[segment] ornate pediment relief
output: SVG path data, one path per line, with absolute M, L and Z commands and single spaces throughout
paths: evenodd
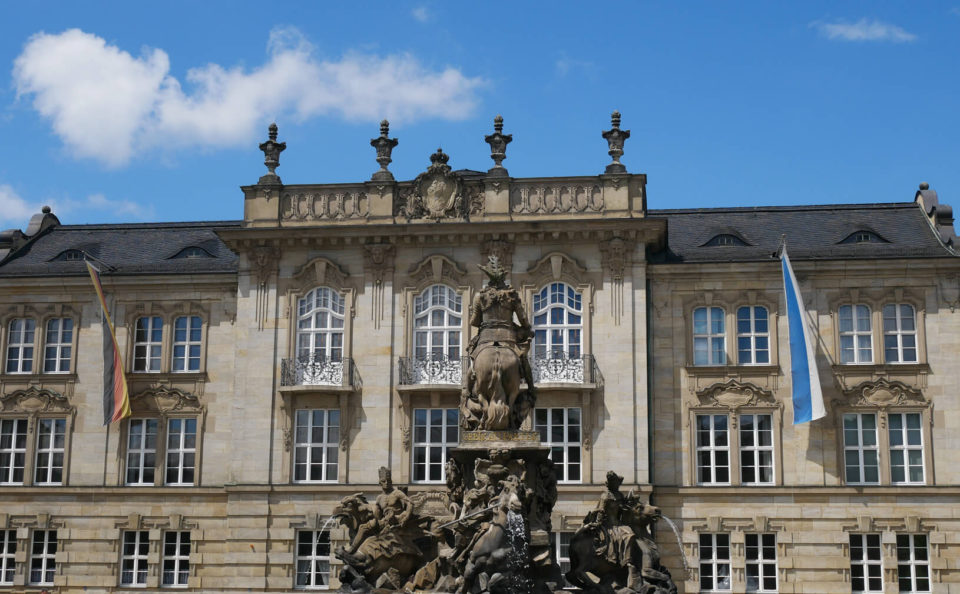
M 0 397 L 0 411 L 5 412 L 37 413 L 58 412 L 73 413 L 77 409 L 70 404 L 67 397 L 57 392 L 47 389 L 32 387 L 16 391 Z
M 447 162 L 450 157 L 439 149 L 430 158 L 431 164 L 426 171 L 418 176 L 410 187 L 402 189 L 398 194 L 398 200 L 396 206 L 397 214 L 408 219 L 432 219 L 436 221 L 443 219 L 466 219 L 466 211 L 464 204 L 464 188 L 460 176 L 453 172 Z
M 304 291 L 320 286 L 328 286 L 338 290 L 342 290 L 347 287 L 347 279 L 350 275 L 333 261 L 322 257 L 317 257 L 309 261 L 294 273 L 293 279 L 297 287 Z
M 456 262 L 444 255 L 434 254 L 413 265 L 408 272 L 411 277 L 418 286 L 435 283 L 447 282 L 456 285 L 461 284 L 461 280 L 467 273 Z
M 152 413 L 164 414 L 183 411 L 188 412 L 202 412 L 204 408 L 197 396 L 176 388 L 162 387 L 149 388 L 131 397 L 131 407 L 139 413 Z
M 528 269 L 527 273 L 535 279 L 546 281 L 568 280 L 575 284 L 582 283 L 586 269 L 570 256 L 561 252 L 551 252 L 543 257 Z
M 853 406 L 876 407 L 883 409 L 888 407 L 902 405 L 927 406 L 931 403 L 923 396 L 922 392 L 900 381 L 890 381 L 884 378 L 862 382 L 856 386 L 843 392 L 844 399 L 834 402 L 842 405 Z
M 772 392 L 748 382 L 740 382 L 733 378 L 725 382 L 713 384 L 695 393 L 697 399 L 693 404 L 700 407 L 711 407 L 735 410 L 744 407 L 752 407 L 763 406 L 780 408 L 782 404 L 777 401 Z

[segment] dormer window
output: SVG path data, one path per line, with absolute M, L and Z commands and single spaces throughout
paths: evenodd
M 845 244 L 877 243 L 888 243 L 887 241 L 872 231 L 864 230 L 857 230 L 838 243 Z
M 61 253 L 52 260 L 55 261 L 81 261 L 85 260 L 85 254 L 82 250 L 76 249 L 68 249 Z
M 211 254 L 202 248 L 195 246 L 190 246 L 182 250 L 173 257 L 175 259 L 188 258 L 186 259 L 201 258 L 209 258 L 213 257 Z
M 720 234 L 715 236 L 703 245 L 705 246 L 744 246 L 748 245 L 745 241 L 735 235 L 727 233 L 729 234 Z

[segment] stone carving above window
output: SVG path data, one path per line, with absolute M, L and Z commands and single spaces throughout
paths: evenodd
M 467 272 L 454 261 L 446 256 L 438 254 L 434 254 L 425 258 L 411 267 L 408 273 L 411 278 L 418 287 L 436 283 L 447 283 L 454 286 L 460 285 L 462 279 Z
M 197 396 L 176 388 L 162 387 L 149 388 L 131 397 L 131 407 L 138 413 L 152 413 L 165 414 L 179 412 L 204 412 L 205 408 Z
M 350 275 L 337 264 L 330 260 L 319 256 L 309 261 L 293 274 L 293 285 L 302 292 L 318 286 L 327 286 L 340 290 L 347 288 L 347 280 Z
M 865 381 L 850 389 L 843 391 L 844 400 L 835 400 L 833 403 L 848 406 L 877 408 L 884 409 L 894 406 L 916 406 L 927 407 L 932 403 L 924 397 L 921 391 L 899 381 L 891 381 L 883 378 L 873 381 Z
M 67 397 L 55 391 L 31 386 L 25 389 L 15 391 L 9 394 L 0 397 L 0 412 L 46 413 L 51 412 L 63 412 L 73 414 L 77 408 L 71 405 Z
M 781 408 L 783 404 L 777 401 L 772 391 L 764 389 L 754 384 L 747 382 L 741 382 L 735 379 L 731 379 L 725 382 L 718 382 L 696 392 L 696 401 L 690 402 L 693 407 L 710 407 L 727 409 L 735 411 L 744 407 L 772 407 Z
M 566 281 L 576 286 L 582 284 L 585 280 L 586 269 L 573 258 L 561 252 L 551 252 L 539 260 L 528 269 L 527 273 L 537 286 L 545 283 L 562 280 Z

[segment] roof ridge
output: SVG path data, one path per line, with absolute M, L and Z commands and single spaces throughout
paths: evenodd
M 832 209 L 839 210 L 895 209 L 899 209 L 917 206 L 915 202 L 889 202 L 886 203 L 825 204 L 815 205 L 792 205 L 778 206 L 774 205 L 760 206 L 727 207 L 680 209 L 647 209 L 647 215 L 666 214 L 686 214 L 709 213 L 738 212 L 757 212 L 774 211 L 779 212 L 802 211 L 811 211 Z
M 123 223 L 99 223 L 85 224 L 59 225 L 54 229 L 65 230 L 105 230 L 128 229 L 173 228 L 199 228 L 222 227 L 238 227 L 242 225 L 243 220 L 224 220 L 222 221 L 195 221 L 161 222 Z

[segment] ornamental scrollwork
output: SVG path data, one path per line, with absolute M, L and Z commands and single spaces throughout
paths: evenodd
M 14 412 L 37 413 L 58 412 L 75 413 L 76 407 L 71 405 L 67 397 L 57 392 L 47 389 L 32 386 L 25 389 L 15 391 L 9 394 L 0 396 L 0 412 Z
M 176 388 L 161 386 L 153 388 L 149 388 L 131 397 L 131 405 L 139 411 L 146 412 L 154 412 L 162 414 L 184 411 L 203 412 L 204 408 L 197 396 Z
M 893 406 L 920 406 L 925 407 L 931 404 L 923 395 L 921 391 L 899 381 L 891 381 L 884 378 L 863 382 L 854 387 L 843 392 L 846 401 L 834 401 L 838 404 L 850 406 L 873 407 L 884 409 Z
M 772 391 L 767 390 L 748 382 L 741 382 L 735 379 L 731 379 L 726 382 L 718 382 L 696 392 L 697 401 L 693 405 L 701 407 L 710 407 L 734 410 L 744 407 L 767 406 L 781 408 L 782 404 L 777 401 Z

